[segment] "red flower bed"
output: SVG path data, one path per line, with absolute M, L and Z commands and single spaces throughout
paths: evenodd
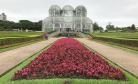
M 120 80 L 125 78 L 125 77 L 122 71 L 119 69 L 113 67 L 107 62 L 98 55 L 92 52 L 86 48 L 79 42 L 74 39 L 70 38 L 64 38 L 59 40 L 46 51 L 45 51 L 39 55 L 39 56 L 23 69 L 16 72 L 13 78 L 13 80 L 22 79 L 33 79 L 48 78 L 63 77 L 67 77 L 74 78 L 72 77 L 79 78 L 85 78 L 106 79 L 115 79 Z

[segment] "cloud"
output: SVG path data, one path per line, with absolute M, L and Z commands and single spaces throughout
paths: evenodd
M 62 7 L 65 5 L 71 5 L 75 8 L 78 5 L 83 5 L 87 8 L 88 12 L 88 17 L 92 19 L 95 23 L 95 21 L 99 23 L 101 26 L 106 27 L 104 26 L 108 24 L 109 21 L 117 26 L 128 26 L 132 24 L 133 23 L 137 25 L 138 25 L 138 21 L 135 19 L 138 18 L 138 0 L 0 0 L 0 13 L 3 12 L 4 12 L 8 15 L 8 19 L 10 20 L 17 21 L 21 19 L 27 19 L 32 21 L 36 21 L 41 20 L 47 17 L 48 15 L 48 10 L 51 5 L 56 4 Z

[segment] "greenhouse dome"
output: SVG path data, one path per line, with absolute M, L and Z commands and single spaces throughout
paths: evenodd
M 49 15 L 52 16 L 60 16 L 61 8 L 57 5 L 52 5 L 49 9 Z
M 81 5 L 76 7 L 75 10 L 72 6 L 68 5 L 67 5 L 62 8 L 61 8 L 57 5 L 52 5 L 49 9 L 49 17 L 47 17 L 47 18 L 43 20 L 42 25 L 42 31 L 46 32 L 51 31 L 58 30 L 56 31 L 65 32 L 68 30 L 81 32 L 85 32 L 85 31 L 89 32 L 93 32 L 93 23 L 91 19 L 87 17 L 87 11 L 85 7 Z
M 62 12 L 63 14 L 61 15 L 66 16 L 73 16 L 74 14 L 74 8 L 72 6 L 68 5 L 67 5 L 62 8 Z
M 87 13 L 87 11 L 85 7 L 81 5 L 79 7 L 78 5 L 75 9 L 76 13 L 76 16 L 81 16 L 86 17 Z

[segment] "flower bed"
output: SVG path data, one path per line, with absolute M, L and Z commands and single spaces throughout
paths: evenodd
M 63 38 L 59 40 L 54 44 L 46 51 L 45 51 L 39 55 L 39 56 L 23 69 L 16 72 L 13 78 L 13 80 L 24 79 L 29 79 L 52 78 L 63 78 L 67 77 L 72 78 L 83 78 L 106 79 L 115 79 L 120 80 L 125 79 L 125 77 L 122 71 L 119 69 L 113 67 L 107 62 L 98 55 L 92 52 L 86 48 L 79 42 L 74 39 L 70 38 Z

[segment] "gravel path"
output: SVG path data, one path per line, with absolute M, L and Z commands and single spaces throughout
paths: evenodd
M 31 56 L 40 50 L 52 43 L 58 39 L 60 38 L 50 38 L 49 40 L 43 41 L 29 45 L 30 46 L 26 46 L 12 50 L 0 53 L 0 75 L 1 75 L 8 70 L 22 62 L 24 60 Z
M 101 54 L 110 60 L 124 68 L 126 70 L 130 72 L 136 76 L 138 77 L 138 54 L 133 53 L 129 52 L 116 48 L 112 47 L 102 44 L 98 43 L 94 41 L 89 40 L 86 38 L 78 38 L 76 39 L 88 46 Z

